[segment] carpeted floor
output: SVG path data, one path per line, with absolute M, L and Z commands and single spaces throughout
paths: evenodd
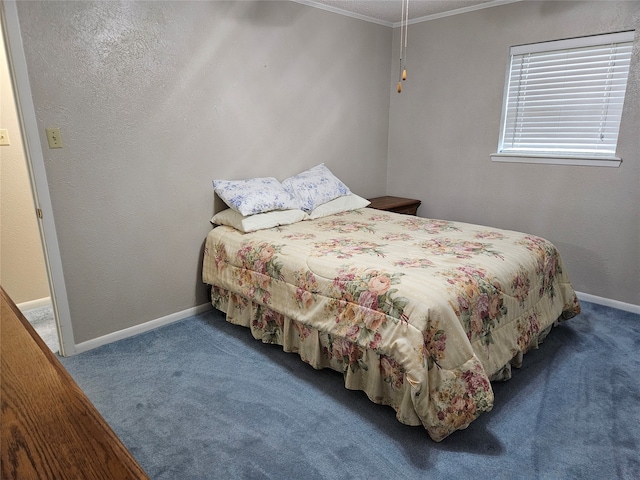
M 495 407 L 463 431 L 456 432 L 439 444 L 432 441 L 421 427 L 408 427 L 397 422 L 391 408 L 372 404 L 363 393 L 344 389 L 341 375 L 331 371 L 315 371 L 296 356 L 254 340 L 247 329 L 228 324 L 218 312 L 207 312 L 141 335 L 61 360 L 152 479 L 490 479 L 638 479 L 640 470 L 640 315 L 582 302 L 584 313 L 554 329 L 541 347 L 525 356 L 524 366 L 507 382 L 494 384 Z
M 54 353 L 58 353 L 59 349 L 59 342 L 57 334 L 52 304 L 37 308 L 26 310 L 22 312 L 29 322 L 34 328 L 39 335 Z

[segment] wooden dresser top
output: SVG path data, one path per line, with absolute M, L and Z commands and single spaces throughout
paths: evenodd
M 0 478 L 5 479 L 109 479 L 149 479 L 145 473 L 90 401 L 28 322 L 4 290 L 0 286 L 1 300 L 0 325 L 0 385 L 1 426 L 0 449 Z

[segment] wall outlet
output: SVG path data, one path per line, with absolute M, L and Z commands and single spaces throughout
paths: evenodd
M 7 129 L 0 129 L 0 146 L 9 146 L 10 144 L 9 138 L 8 131 Z
M 46 128 L 46 133 L 48 141 L 49 148 L 53 149 L 54 148 L 62 148 L 62 141 L 59 128 Z

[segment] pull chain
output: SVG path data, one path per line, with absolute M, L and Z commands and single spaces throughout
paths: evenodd
M 402 93 L 402 81 L 405 81 L 407 77 L 406 63 L 408 30 L 408 15 L 409 0 L 402 0 L 402 12 L 400 36 L 400 70 L 397 88 L 398 93 Z

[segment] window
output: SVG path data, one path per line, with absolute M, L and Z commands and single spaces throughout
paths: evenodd
M 491 158 L 496 161 L 618 166 L 622 160 L 616 157 L 616 148 L 631 57 L 634 31 L 510 47 L 511 62 L 508 69 L 498 150 Z

